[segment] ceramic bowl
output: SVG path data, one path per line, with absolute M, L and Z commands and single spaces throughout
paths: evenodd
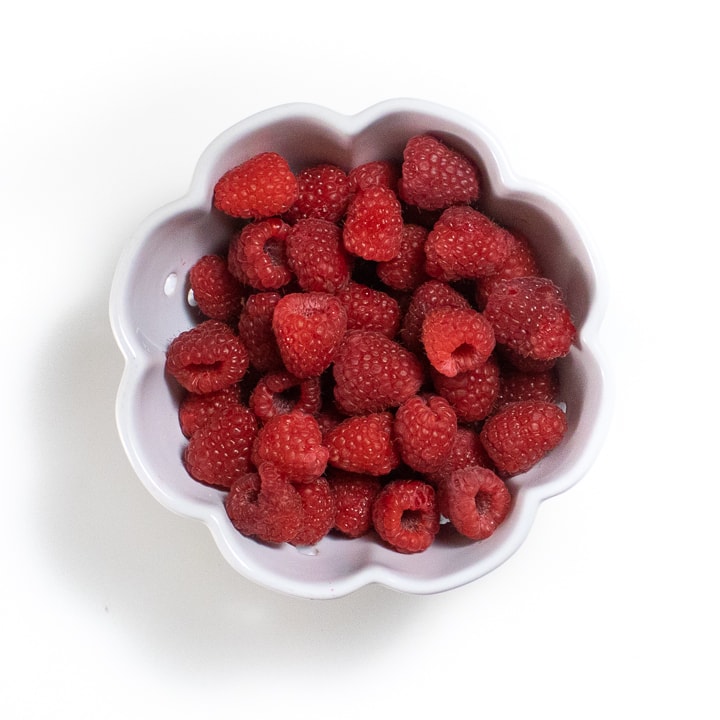
M 309 598 L 337 598 L 374 582 L 405 593 L 426 594 L 442 592 L 475 581 L 505 562 L 525 542 L 542 501 L 569 489 L 586 473 L 600 449 L 608 421 L 608 380 L 597 339 L 606 299 L 606 283 L 591 245 L 560 201 L 541 186 L 515 178 L 498 144 L 480 123 L 454 110 L 423 101 L 400 99 L 383 102 L 351 116 L 309 104 L 287 104 L 254 115 L 225 130 L 202 154 L 186 195 L 147 217 L 128 244 L 117 266 L 110 298 L 111 325 L 126 362 L 117 396 L 116 415 L 120 437 L 130 462 L 146 489 L 167 509 L 206 524 L 223 556 L 243 577 L 282 593 Z M 579 331 L 575 346 L 558 365 L 569 430 L 561 445 L 529 471 L 509 480 L 514 502 L 508 518 L 490 538 L 481 542 L 464 541 L 456 534 L 442 534 L 427 551 L 414 555 L 396 553 L 372 536 L 351 540 L 329 534 L 316 547 L 270 546 L 242 536 L 231 525 L 223 508 L 224 493 L 196 482 L 185 471 L 181 456 L 186 441 L 177 423 L 178 393 L 164 372 L 165 352 L 171 339 L 198 321 L 188 297 L 187 274 L 196 259 L 225 248 L 232 222 L 211 208 L 213 185 L 225 171 L 258 152 L 273 150 L 284 155 L 295 170 L 320 162 L 332 162 L 348 169 L 369 160 L 400 156 L 408 137 L 430 131 L 473 158 L 480 168 L 484 190 L 482 209 L 500 223 L 519 229 L 531 239 L 545 273 L 562 287 Z

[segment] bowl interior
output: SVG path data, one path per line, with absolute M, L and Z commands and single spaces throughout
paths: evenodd
M 127 363 L 118 395 L 117 416 L 121 438 L 135 470 L 150 492 L 170 510 L 206 522 L 224 556 L 237 570 L 258 583 L 283 592 L 310 597 L 336 597 L 375 581 L 403 591 L 421 593 L 440 592 L 476 579 L 506 560 L 525 539 L 540 501 L 572 486 L 584 472 L 595 454 L 603 400 L 603 376 L 590 333 L 599 298 L 595 264 L 573 221 L 547 193 L 515 182 L 496 143 L 481 127 L 452 111 L 423 103 L 390 101 L 355 116 L 339 115 L 322 108 L 304 105 L 283 106 L 249 118 L 220 135 L 201 158 L 187 196 L 150 216 L 138 231 L 118 266 L 111 296 L 111 321 Z M 562 445 L 532 470 L 510 481 L 515 503 L 509 517 L 490 539 L 477 544 L 444 530 L 430 549 L 416 556 L 401 555 L 380 545 L 373 537 L 350 540 L 330 535 L 313 548 L 270 547 L 241 536 L 230 524 L 223 507 L 224 493 L 192 481 L 181 464 L 185 443 L 177 419 L 178 392 L 164 372 L 165 351 L 171 339 L 199 319 L 188 300 L 188 271 L 202 255 L 225 249 L 233 223 L 210 207 L 214 183 L 226 170 L 259 152 L 273 150 L 285 156 L 295 170 L 323 161 L 349 168 L 372 159 L 399 158 L 409 136 L 431 131 L 471 156 L 481 168 L 485 190 L 482 209 L 500 222 L 523 231 L 533 243 L 545 272 L 563 288 L 580 332 L 578 342 L 559 367 L 570 430 Z

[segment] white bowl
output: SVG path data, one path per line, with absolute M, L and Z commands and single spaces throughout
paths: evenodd
M 287 104 L 252 116 L 223 132 L 201 155 L 187 195 L 147 217 L 128 245 L 118 265 L 111 290 L 110 313 L 112 328 L 126 363 L 117 397 L 116 414 L 121 441 L 139 478 L 156 499 L 168 509 L 207 524 L 225 560 L 251 581 L 284 593 L 311 598 L 340 597 L 373 582 L 408 593 L 427 594 L 449 590 L 478 579 L 508 559 L 527 537 L 541 501 L 569 489 L 585 474 L 599 450 L 608 422 L 608 383 L 596 340 L 606 301 L 606 286 L 591 247 L 562 205 L 546 190 L 514 177 L 495 139 L 477 122 L 453 110 L 423 101 L 399 99 L 380 103 L 350 117 L 309 104 Z M 569 430 L 561 445 L 528 472 L 509 480 L 514 499 L 509 517 L 488 540 L 468 542 L 451 533 L 442 533 L 428 551 L 415 555 L 400 554 L 383 546 L 372 536 L 351 540 L 328 534 L 315 548 L 271 547 L 240 535 L 230 523 L 223 506 L 224 493 L 191 480 L 181 461 L 185 442 L 177 418 L 179 397 L 164 373 L 165 352 L 170 340 L 197 320 L 187 297 L 187 273 L 197 258 L 225 247 L 232 222 L 210 207 L 214 183 L 228 169 L 260 151 L 273 150 L 286 157 L 295 170 L 320 162 L 333 162 L 348 169 L 367 161 L 399 156 L 408 137 L 430 131 L 473 158 L 481 169 L 486 193 L 481 208 L 497 220 L 526 233 L 533 241 L 544 272 L 562 287 L 579 331 L 576 344 L 559 365 L 562 399 L 566 402 Z

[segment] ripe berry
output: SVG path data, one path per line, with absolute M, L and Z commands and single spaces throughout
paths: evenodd
M 294 203 L 287 213 L 287 217 L 293 222 L 303 218 L 317 218 L 334 223 L 338 222 L 343 216 L 351 195 L 348 177 L 344 171 L 335 165 L 326 163 L 304 169 L 297 175 L 298 189 L 298 196 Z
M 228 322 L 235 320 L 241 310 L 245 294 L 239 282 L 229 271 L 226 259 L 217 254 L 210 254 L 202 257 L 192 266 L 189 272 L 189 284 L 199 311 L 207 318 Z
M 554 368 L 535 372 L 524 372 L 512 367 L 508 366 L 502 368 L 497 403 L 498 408 L 506 404 L 523 400 L 541 400 L 554 403 L 558 396 L 559 388 L 559 381 L 558 376 Z
M 377 263 L 377 276 L 385 285 L 396 290 L 411 291 L 418 287 L 421 283 L 429 279 L 424 269 L 425 263 L 424 247 L 428 233 L 427 229 L 415 224 L 404 224 L 399 252 L 393 259 Z
M 394 480 L 383 487 L 377 496 L 373 505 L 372 519 L 374 527 L 381 539 L 400 553 L 414 553 L 426 550 L 432 543 L 439 530 L 439 513 L 435 490 L 431 485 L 420 480 Z
M 219 179 L 214 188 L 213 201 L 214 207 L 233 217 L 249 219 L 258 219 L 280 215 L 288 210 L 296 200 L 298 193 L 297 180 L 285 159 L 275 152 L 265 152 L 255 156 L 228 171 Z
M 489 467 L 491 462 L 480 440 L 478 433 L 468 427 L 460 426 L 457 430 L 450 452 L 441 467 L 436 472 L 425 474 L 425 479 L 433 484 L 438 485 L 455 471 L 473 465 L 483 467 Z
M 277 217 L 249 223 L 232 237 L 228 252 L 228 269 L 240 282 L 259 290 L 274 290 L 286 285 L 292 280 L 292 274 L 287 264 L 285 245 L 290 226 Z
M 231 405 L 236 405 L 240 403 L 238 385 L 233 385 L 216 391 L 202 394 L 194 393 L 186 393 L 179 405 L 178 416 L 181 430 L 187 439 L 200 427 L 206 423 L 209 419 Z
M 302 504 L 302 517 L 299 532 L 288 542 L 297 546 L 308 546 L 317 544 L 334 526 L 335 518 L 335 499 L 327 479 L 321 476 L 304 483 L 295 484 L 295 488 L 300 497 Z
M 335 470 L 329 476 L 330 487 L 334 497 L 335 511 L 334 528 L 348 537 L 357 538 L 367 533 L 372 528 L 372 506 L 381 486 L 380 480 L 376 477 Z
M 398 302 L 388 294 L 380 290 L 376 290 L 361 283 L 351 281 L 346 287 L 338 292 L 336 296 L 343 304 L 346 310 L 348 320 L 347 329 L 378 331 L 392 339 L 398 332 L 400 324 L 400 308 Z
M 394 192 L 387 187 L 375 186 L 359 192 L 352 199 L 347 210 L 343 231 L 343 242 L 347 251 L 366 260 L 385 261 L 393 259 L 399 254 L 403 232 L 403 222 L 401 206 Z
M 259 292 L 249 296 L 241 313 L 238 322 L 238 334 L 247 350 L 250 364 L 260 372 L 283 369 L 283 364 L 272 327 L 272 320 L 275 308 L 281 297 L 280 293 L 272 292 Z
M 472 370 L 449 377 L 431 369 L 431 377 L 435 391 L 449 401 L 455 412 L 460 422 L 470 423 L 482 420 L 488 416 L 495 407 L 500 385 L 500 370 L 496 359 L 492 354 L 484 364 Z
M 393 163 L 389 161 L 382 160 L 378 161 L 370 161 L 352 169 L 348 176 L 348 180 L 351 193 L 355 193 L 366 189 L 370 187 L 379 186 L 387 187 L 395 191 L 399 177 L 399 168 Z
M 262 423 L 277 415 L 288 413 L 294 410 L 313 415 L 321 410 L 322 394 L 320 378 L 316 376 L 304 379 L 298 378 L 286 371 L 282 370 L 269 373 L 261 377 L 251 394 L 248 403 L 251 409 Z

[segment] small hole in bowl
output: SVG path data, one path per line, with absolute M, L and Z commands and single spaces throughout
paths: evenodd
M 175 291 L 177 284 L 177 275 L 174 271 L 166 277 L 163 288 L 164 294 L 167 296 L 171 296 Z
M 197 302 L 194 297 L 194 294 L 192 288 L 188 291 L 187 299 L 188 305 L 191 307 L 197 307 Z
M 297 550 L 300 554 L 308 556 L 317 556 L 319 553 L 317 546 L 297 546 Z

